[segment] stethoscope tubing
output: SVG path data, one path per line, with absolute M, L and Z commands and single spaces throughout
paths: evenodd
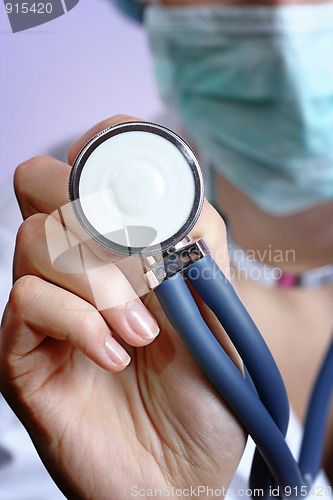
M 299 466 L 303 474 L 307 474 L 315 478 L 320 468 L 325 442 L 325 431 L 327 427 L 333 384 L 333 339 L 332 339 L 316 380 L 311 396 L 306 417 L 304 429 L 304 435 L 302 443 L 299 461 Z
M 305 484 L 297 464 L 288 447 L 282 434 L 264 405 L 225 352 L 204 321 L 182 275 L 179 274 L 162 283 L 155 292 L 169 320 L 216 389 L 235 414 L 256 443 L 265 459 L 276 481 L 283 491 L 285 487 L 300 488 Z M 207 266 L 211 263 L 213 259 L 207 259 Z
M 203 319 L 183 276 L 179 274 L 162 283 L 155 292 L 168 318 L 206 375 L 252 437 L 257 446 L 249 485 L 264 488 L 266 495 L 269 487 L 280 486 L 282 497 L 284 489 L 288 486 L 288 498 L 299 496 L 304 497 L 304 488 L 309 489 L 319 470 L 323 451 L 325 430 L 333 384 L 333 341 L 330 346 L 316 382 L 310 402 L 306 420 L 299 464 L 295 460 L 285 440 L 285 436 L 289 420 L 289 404 L 283 381 L 275 362 L 259 331 L 240 300 L 231 284 L 209 255 L 193 264 L 184 271 L 184 275 L 215 314 L 243 359 L 246 376 L 245 379 L 225 352 Z
M 205 302 L 213 311 L 224 328 L 239 354 L 261 400 L 281 432 L 285 437 L 288 427 L 290 411 L 288 398 L 284 383 L 279 370 L 272 355 L 253 320 L 240 300 L 232 285 L 211 257 L 207 256 L 206 258 L 197 262 L 194 267 L 191 266 L 183 273 Z M 257 448 L 255 452 L 250 475 L 250 485 L 253 490 L 267 490 L 268 486 L 275 483 L 260 453 Z
M 251 377 L 260 398 L 282 433 L 286 435 L 289 419 L 289 402 L 284 383 L 278 368 L 272 355 L 254 322 L 240 300 L 233 287 L 211 256 L 207 256 L 184 271 L 186 277 L 204 301 L 213 311 L 224 328 L 242 359 Z M 272 388 L 274 388 L 274 396 L 272 396 Z

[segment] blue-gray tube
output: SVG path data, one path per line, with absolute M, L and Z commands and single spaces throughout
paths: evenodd
M 169 320 L 179 334 L 202 369 L 221 396 L 235 414 L 256 443 L 282 492 L 286 486 L 297 489 L 305 484 L 298 467 L 286 443 L 283 435 L 279 430 L 269 413 L 220 345 L 203 320 L 194 300 L 182 276 L 178 274 L 159 285 L 155 292 Z
M 321 465 L 325 439 L 325 433 L 331 398 L 333 390 L 333 340 L 332 340 L 313 389 L 305 422 L 303 438 L 299 462 L 300 469 L 304 474 L 309 475 L 313 479 L 316 477 Z
M 231 284 L 212 258 L 208 255 L 185 270 L 184 274 L 205 302 L 213 311 L 226 331 L 242 359 L 252 379 L 261 400 L 284 435 L 287 431 L 289 420 L 289 403 L 284 383 L 273 357 L 254 322 L 240 300 Z

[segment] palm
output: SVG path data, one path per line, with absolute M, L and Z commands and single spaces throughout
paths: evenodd
M 70 484 L 64 490 L 70 497 L 109 498 L 120 499 L 136 485 L 142 488 L 185 487 L 189 485 L 208 484 L 217 487 L 231 478 L 240 456 L 244 437 L 241 429 L 218 398 L 174 330 L 168 323 L 155 298 L 149 304 L 161 326 L 161 334 L 151 345 L 139 349 L 131 348 L 132 364 L 121 373 L 113 374 L 103 370 L 68 343 L 46 338 L 38 348 L 21 360 L 21 386 L 24 390 L 23 398 L 29 409 L 30 417 L 26 424 L 33 438 L 38 441 L 41 455 L 58 484 L 63 488 L 63 484 Z M 33 365 L 38 366 L 35 371 L 30 371 Z M 45 361 L 40 364 L 41 355 Z M 39 363 L 34 362 L 37 356 Z

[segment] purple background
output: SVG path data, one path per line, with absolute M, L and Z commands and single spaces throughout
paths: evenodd
M 15 167 L 24 160 L 39 154 L 48 154 L 64 159 L 64 152 L 68 144 L 96 123 L 117 113 L 124 113 L 149 120 L 162 112 L 163 108 L 156 91 L 147 42 L 144 31 L 141 27 L 121 16 L 109 0 L 80 0 L 77 6 L 66 14 L 44 25 L 19 33 L 12 34 L 4 6 L 0 4 L 0 88 L 1 92 L 0 137 L 0 186 L 12 177 Z

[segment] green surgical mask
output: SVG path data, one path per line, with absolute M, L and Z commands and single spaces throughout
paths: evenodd
M 150 41 L 158 83 L 162 97 L 169 105 L 178 110 L 189 134 L 214 168 L 245 193 L 263 210 L 276 215 L 287 215 L 333 199 L 333 3 L 323 5 L 271 7 L 170 7 L 152 6 L 145 9 L 145 21 Z

